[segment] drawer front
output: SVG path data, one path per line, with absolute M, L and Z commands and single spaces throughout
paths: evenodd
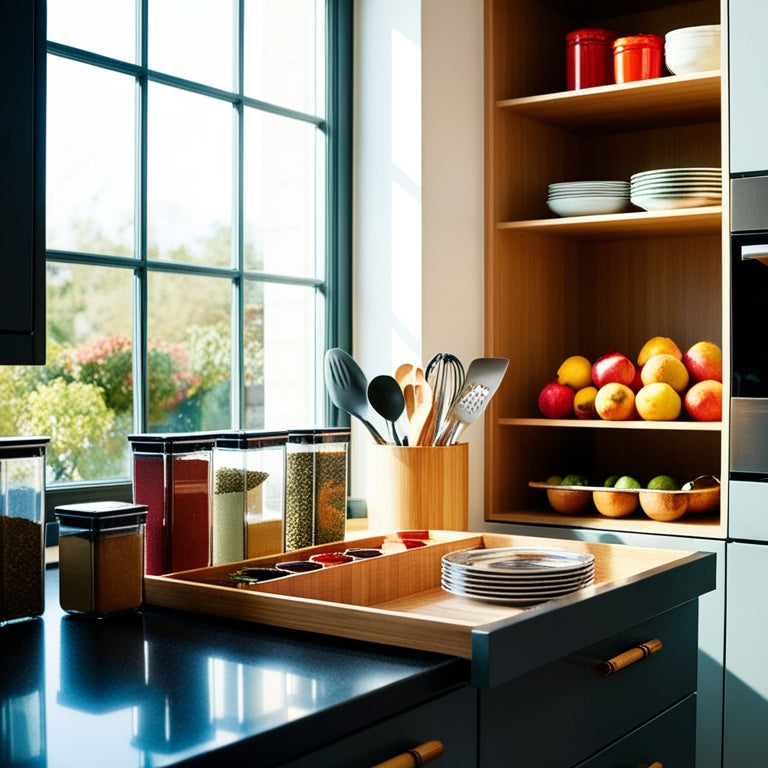
M 697 663 L 698 605 L 695 600 L 591 646 L 494 688 L 480 690 L 480 764 L 489 766 L 506 764 L 512 755 L 528 767 L 555 768 L 574 765 L 599 751 L 692 693 L 696 690 Z M 598 676 L 595 669 L 597 664 L 651 639 L 659 639 L 663 645 L 659 651 L 607 677 Z M 691 746 L 696 739 L 691 734 Z
M 768 541 L 768 482 L 740 481 L 729 481 L 728 519 L 729 523 L 729 537 L 737 539 Z
M 655 763 L 676 768 L 695 768 L 695 754 L 694 739 L 696 724 L 696 696 L 692 695 L 621 739 L 597 755 L 578 765 L 577 768 L 617 768 L 617 766 L 649 766 Z
M 280 768 L 339 768 L 343 766 L 358 768 L 369 768 L 430 741 L 437 740 L 443 744 L 443 754 L 432 762 L 436 768 L 477 768 L 477 691 L 469 685 L 370 727 L 285 765 Z

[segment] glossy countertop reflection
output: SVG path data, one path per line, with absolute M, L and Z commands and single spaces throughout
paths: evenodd
M 245 759 L 261 766 L 274 766 L 468 682 L 470 669 L 465 661 L 444 656 L 149 608 L 100 620 L 65 614 L 58 605 L 58 570 L 50 567 L 46 573 L 46 609 L 44 617 L 0 627 L 0 766 L 60 768 L 151 768 L 155 766 L 222 764 L 221 760 Z

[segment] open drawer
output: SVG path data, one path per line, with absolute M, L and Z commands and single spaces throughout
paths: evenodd
M 390 552 L 380 556 L 250 585 L 231 581 L 229 574 L 243 567 L 268 566 L 287 558 L 285 554 L 159 576 L 144 576 L 145 600 L 147 604 L 257 623 L 441 653 L 472 659 L 472 683 L 485 688 L 505 681 L 698 596 L 714 588 L 715 555 L 504 534 L 430 531 L 426 546 Z M 545 548 L 589 553 L 595 556 L 594 584 L 565 596 L 526 606 L 482 602 L 448 593 L 441 588 L 441 558 L 447 553 L 459 550 L 501 547 Z M 306 558 L 315 553 L 339 550 L 339 543 L 290 552 L 290 559 Z M 381 547 L 389 537 L 376 536 L 354 540 L 355 547 Z

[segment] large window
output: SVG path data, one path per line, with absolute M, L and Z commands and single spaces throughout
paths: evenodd
M 47 457 L 49 484 L 126 482 L 130 473 L 128 433 L 144 431 L 190 431 L 236 428 L 282 429 L 324 423 L 321 356 L 328 345 L 349 343 L 349 283 L 350 0 L 48 0 L 47 148 L 47 364 L 42 368 L 0 368 L 0 394 L 15 407 L 2 409 L 1 434 L 47 434 L 52 438 Z

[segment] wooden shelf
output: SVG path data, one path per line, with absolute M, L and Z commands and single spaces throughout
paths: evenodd
M 502 511 L 487 520 L 494 522 L 510 522 L 524 524 L 601 530 L 610 531 L 706 538 L 724 538 L 726 531 L 717 514 L 697 515 L 689 515 L 672 522 L 658 522 L 646 517 L 640 512 L 625 518 L 608 518 L 595 512 L 576 515 L 565 515 L 549 510 L 532 510 L 516 511 Z
M 696 208 L 680 209 L 657 212 L 634 212 L 622 214 L 579 216 L 559 218 L 501 222 L 497 225 L 498 229 L 530 233 L 543 233 L 578 238 L 600 239 L 613 238 L 631 235 L 654 236 L 666 236 L 678 234 L 708 234 L 720 232 L 722 220 L 722 206 L 708 206 Z
M 624 129 L 633 130 L 642 127 L 667 126 L 719 121 L 720 117 L 720 100 L 721 82 L 720 71 L 665 77 L 650 80 L 519 98 L 501 100 L 496 103 L 499 108 L 523 117 L 555 125 L 581 135 L 588 135 Z
M 549 428 L 604 429 L 620 429 L 657 431 L 664 430 L 679 432 L 684 431 L 695 431 L 720 432 L 723 428 L 722 422 L 674 421 L 656 421 L 634 420 L 616 421 L 597 419 L 582 420 L 578 419 L 513 418 L 499 418 L 497 423 L 501 426 L 527 426 L 539 428 Z

